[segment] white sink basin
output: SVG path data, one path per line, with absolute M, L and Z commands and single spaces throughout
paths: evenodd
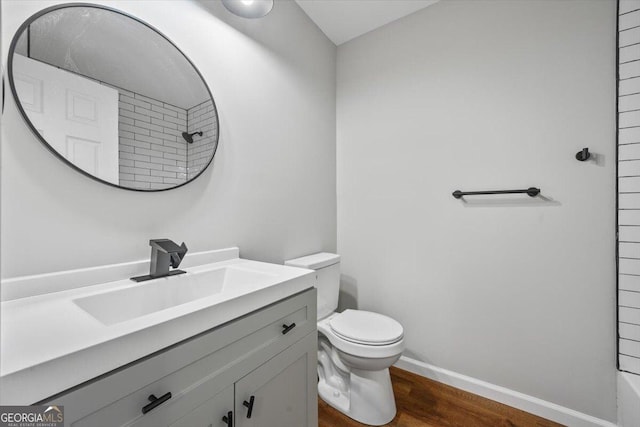
M 241 293 L 245 293 L 252 288 L 259 288 L 267 281 L 273 279 L 274 275 L 263 272 L 242 268 L 228 266 L 211 270 L 196 272 L 190 272 L 185 274 L 151 280 L 126 288 L 93 295 L 72 300 L 76 305 L 102 323 L 107 326 L 136 318 L 204 298 L 219 295 L 226 298 Z

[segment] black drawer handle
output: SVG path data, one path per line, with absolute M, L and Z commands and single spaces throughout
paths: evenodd
M 170 399 L 172 396 L 171 392 L 168 392 L 159 398 L 158 398 L 154 395 L 153 394 L 148 397 L 148 401 L 152 402 L 146 405 L 142 408 L 142 413 L 145 414 L 154 409 L 158 406 Z
M 228 427 L 233 427 L 233 412 L 231 411 L 229 411 L 226 416 L 224 416 L 222 417 L 222 421 L 226 423 Z
M 295 323 L 291 323 L 290 325 L 283 324 L 282 326 L 283 328 L 282 333 L 283 335 L 288 333 L 289 332 L 294 328 L 296 327 L 296 325 Z
M 253 406 L 254 404 L 254 400 L 255 396 L 250 396 L 249 402 L 245 401 L 243 403 L 244 406 L 248 408 L 247 414 L 247 418 L 250 419 L 252 415 Z

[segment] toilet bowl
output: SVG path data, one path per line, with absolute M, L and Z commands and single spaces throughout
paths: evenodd
M 318 392 L 321 398 L 330 405 L 361 423 L 372 425 L 383 425 L 391 421 L 397 412 L 388 368 L 398 360 L 404 348 L 403 331 L 399 323 L 388 317 L 372 312 L 353 310 L 347 310 L 342 313 L 334 313 L 318 322 L 319 340 L 318 356 L 319 364 L 318 368 L 319 378 Z M 379 326 L 387 324 L 392 326 L 386 335 L 381 334 Z M 375 320 L 368 324 L 359 323 L 358 319 L 365 320 Z M 348 336 L 342 333 L 341 327 L 350 330 Z M 378 335 L 378 339 L 368 341 L 374 335 Z
M 316 286 L 318 293 L 318 395 L 328 404 L 356 421 L 370 425 L 385 425 L 394 418 L 396 413 L 396 406 L 388 368 L 398 360 L 404 348 L 403 329 L 400 323 L 389 317 L 378 313 L 360 310 L 346 310 L 341 313 L 336 313 L 339 289 L 339 256 L 334 254 L 322 253 L 287 261 L 286 265 L 316 270 Z

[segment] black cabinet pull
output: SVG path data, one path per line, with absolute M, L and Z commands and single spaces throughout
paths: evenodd
M 233 427 L 233 413 L 234 412 L 230 411 L 226 415 L 222 417 L 222 421 L 226 423 L 228 427 Z
M 142 413 L 145 414 L 154 409 L 158 406 L 170 399 L 172 396 L 171 392 L 168 392 L 159 398 L 158 398 L 154 395 L 153 394 L 148 397 L 148 399 L 151 403 L 148 404 L 143 407 L 142 408 Z
M 255 396 L 250 396 L 249 402 L 245 401 L 243 403 L 244 406 L 248 408 L 247 415 L 247 419 L 251 418 L 253 409 L 254 401 Z
M 283 328 L 282 333 L 283 335 L 288 333 L 289 332 L 294 328 L 295 328 L 296 324 L 295 323 L 291 323 L 290 325 L 283 324 L 282 326 Z

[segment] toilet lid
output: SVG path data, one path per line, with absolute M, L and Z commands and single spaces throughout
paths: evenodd
M 332 318 L 329 322 L 332 331 L 339 337 L 351 342 L 368 345 L 385 345 L 394 343 L 403 338 L 403 330 L 402 325 L 395 320 L 387 316 L 377 313 L 359 310 L 352 310 L 348 309 L 340 314 Z

